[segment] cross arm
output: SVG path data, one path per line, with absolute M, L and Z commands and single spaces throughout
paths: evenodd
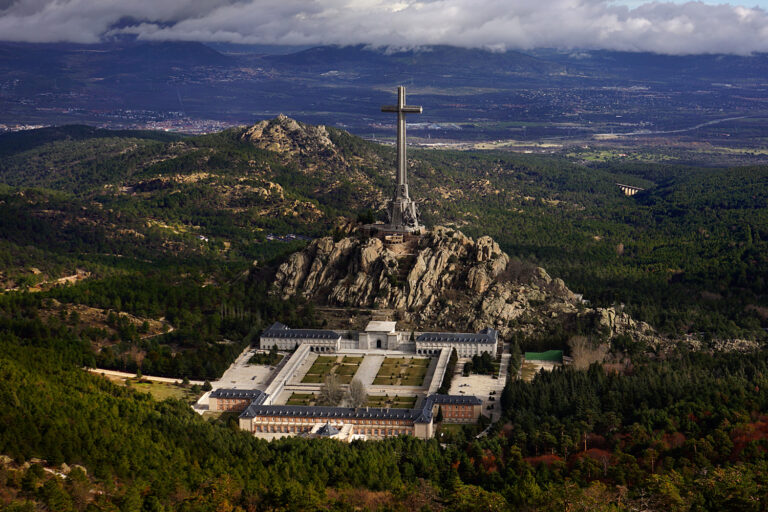
M 401 112 L 406 113 L 422 113 L 422 106 L 409 106 L 407 105 L 400 108 L 396 105 L 386 105 L 381 107 L 381 112 L 390 112 L 397 113 Z

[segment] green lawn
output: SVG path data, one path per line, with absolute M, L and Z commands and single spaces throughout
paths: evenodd
M 399 398 L 393 399 L 391 407 L 394 408 L 411 409 L 414 407 L 418 397 L 397 397 Z
M 406 397 L 398 397 L 400 396 L 391 397 L 388 395 L 383 396 L 377 395 L 368 395 L 367 405 L 371 407 L 390 408 L 412 409 L 417 401 L 417 397 L 408 396 Z
M 356 373 L 358 366 L 354 365 L 351 365 L 345 364 L 338 367 L 335 373 L 338 375 L 353 375 Z
M 381 366 L 373 383 L 375 385 L 394 385 L 419 386 L 423 385 L 430 361 L 428 358 L 411 358 L 400 357 L 396 358 L 387 358 L 383 361 Z
M 353 378 L 363 359 L 362 357 L 352 357 L 346 356 L 340 361 L 338 356 L 318 356 L 302 380 L 302 383 L 319 383 L 323 381 L 326 376 L 333 374 L 337 375 L 339 380 L 343 384 L 349 384 Z
M 286 403 L 286 405 L 305 405 L 307 406 L 316 404 L 316 395 L 313 393 L 298 393 L 294 392 L 291 396 Z
M 348 384 L 352 381 L 354 376 L 353 374 L 345 375 L 337 374 L 338 380 L 341 384 Z
M 307 373 L 316 374 L 325 374 L 329 373 L 333 366 L 332 364 L 321 363 L 315 362 L 308 371 Z
M 152 381 L 145 381 L 141 382 L 131 379 L 130 386 L 135 390 L 151 394 L 154 399 L 160 401 L 167 399 L 174 399 L 185 400 L 191 403 L 197 400 L 202 393 L 194 394 L 188 389 L 176 384 Z
M 426 375 L 427 371 L 426 367 L 411 366 L 406 369 L 405 373 L 407 377 L 422 377 L 422 378 Z
M 384 407 L 388 399 L 388 396 L 368 395 L 367 402 L 368 406 L 375 407 Z

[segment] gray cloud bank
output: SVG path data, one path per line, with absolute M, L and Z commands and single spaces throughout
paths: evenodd
M 0 41 L 96 43 L 123 34 L 131 34 L 142 40 L 180 40 L 280 45 L 369 44 L 376 46 L 410 47 L 437 44 L 505 50 L 544 47 L 605 49 L 676 54 L 707 53 L 728 53 L 745 54 L 768 51 L 768 13 L 761 8 L 691 2 L 682 4 L 650 2 L 633 9 L 616 5 L 604 0 L 281 0 L 0 0 Z

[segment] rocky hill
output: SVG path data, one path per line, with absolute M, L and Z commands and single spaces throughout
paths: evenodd
M 302 296 L 319 304 L 355 308 L 392 309 L 402 323 L 418 330 L 435 329 L 476 331 L 488 326 L 498 329 L 503 337 L 515 332 L 535 336 L 554 331 L 575 332 L 578 328 L 610 337 L 626 333 L 637 339 L 652 340 L 656 335 L 651 327 L 611 308 L 591 308 L 558 278 L 552 279 L 544 269 L 513 260 L 488 235 L 475 240 L 454 229 L 436 227 L 426 235 L 409 243 L 389 245 L 374 237 L 352 236 L 336 241 L 329 237 L 314 240 L 305 250 L 293 254 L 278 270 L 271 293 L 286 299 L 293 296 Z
M 242 135 L 243 140 L 251 142 L 258 147 L 279 153 L 294 153 L 309 154 L 318 153 L 324 150 L 333 150 L 334 145 L 325 126 L 320 125 L 316 126 L 303 124 L 282 114 L 273 119 L 261 121 L 247 128 Z

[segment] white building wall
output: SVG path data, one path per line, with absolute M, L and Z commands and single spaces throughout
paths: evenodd
M 480 355 L 485 351 L 495 357 L 496 351 L 496 344 L 492 343 L 477 343 L 438 341 L 417 341 L 416 346 L 417 354 L 427 354 L 432 355 L 439 354 L 443 348 L 455 348 L 459 357 L 471 357 L 475 355 Z
M 352 350 L 356 349 L 361 348 L 359 342 L 355 340 L 342 338 L 338 344 L 340 350 Z
M 325 352 L 336 352 L 340 345 L 341 337 L 337 338 L 331 339 L 301 338 L 284 338 L 262 337 L 260 339 L 259 347 L 264 350 L 270 349 L 277 344 L 278 350 L 291 351 L 298 346 L 309 345 L 314 351 Z

